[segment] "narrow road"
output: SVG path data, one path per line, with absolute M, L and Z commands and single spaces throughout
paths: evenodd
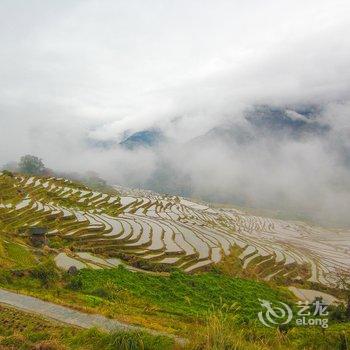
M 84 328 L 91 328 L 95 327 L 108 332 L 118 330 L 140 330 L 148 332 L 154 335 L 162 335 L 171 337 L 179 344 L 186 344 L 186 339 L 175 337 L 172 335 L 166 334 L 151 330 L 123 323 L 113 319 L 110 319 L 104 316 L 96 314 L 89 314 L 78 311 L 33 297 L 20 294 L 2 289 L 0 289 L 0 303 L 9 306 L 31 313 L 38 314 L 45 318 L 49 318 L 60 322 Z

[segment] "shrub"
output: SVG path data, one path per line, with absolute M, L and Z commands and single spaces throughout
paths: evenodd
M 41 283 L 43 286 L 47 286 L 54 282 L 58 280 L 60 276 L 55 265 L 53 261 L 49 260 L 47 260 L 47 261 L 40 264 L 38 266 L 31 270 L 31 275 L 35 278 L 39 279 Z
M 6 270 L 1 270 L 0 273 L 0 284 L 8 284 L 12 283 L 13 279 L 11 272 Z
M 106 289 L 102 287 L 101 287 L 99 288 L 98 288 L 92 291 L 92 294 L 101 298 L 110 299 L 111 297 L 111 296 L 110 292 Z
M 328 306 L 329 315 L 329 319 L 338 322 L 344 322 L 348 321 L 347 316 L 347 311 L 345 305 L 342 303 L 338 304 L 340 305 L 332 305 Z
M 81 277 L 80 276 L 76 276 L 72 278 L 68 284 L 68 288 L 70 288 L 72 290 L 77 291 L 82 290 L 83 286 L 83 281 Z

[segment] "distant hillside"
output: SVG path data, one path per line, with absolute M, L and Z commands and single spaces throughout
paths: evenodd
M 109 268 L 119 263 L 114 258 L 120 258 L 138 268 L 168 271 L 173 265 L 188 272 L 209 268 L 230 256 L 234 259 L 237 271 L 254 271 L 260 278 L 269 279 L 307 280 L 327 285 L 333 284 L 332 271 L 338 267 L 348 268 L 350 262 L 345 243 L 350 241 L 350 232 L 331 233 L 321 228 L 312 227 L 303 223 L 291 222 L 250 215 L 232 208 L 214 208 L 204 203 L 197 203 L 181 197 L 168 195 L 161 195 L 147 191 L 120 190 L 124 195 L 109 194 L 93 191 L 87 187 L 62 178 L 25 176 L 20 174 L 12 176 L 2 173 L 0 177 L 0 230 L 5 233 L 10 233 L 30 239 L 29 233 L 31 228 L 40 227 L 46 229 L 50 247 L 55 248 L 58 254 L 56 261 L 61 268 L 68 268 L 71 264 L 78 267 Z M 67 256 L 65 248 L 71 249 L 71 255 Z
M 129 136 L 120 143 L 120 145 L 128 149 L 134 149 L 140 147 L 151 147 L 157 145 L 161 142 L 165 140 L 165 138 L 163 134 L 160 130 L 152 129 L 150 130 L 145 130 L 134 133 L 133 134 Z
M 315 114 L 320 111 L 315 106 L 305 106 L 277 107 L 266 105 L 257 105 L 246 110 L 244 114 L 244 118 L 248 124 L 236 123 L 228 119 L 225 123 L 217 125 L 204 134 L 190 141 L 190 143 L 199 146 L 203 143 L 218 142 L 228 145 L 233 144 L 249 144 L 258 138 L 273 137 L 273 139 L 281 137 L 298 138 L 309 135 L 321 135 L 329 131 L 329 126 L 321 123 L 315 119 Z

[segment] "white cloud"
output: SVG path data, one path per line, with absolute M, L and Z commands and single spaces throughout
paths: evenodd
M 256 205 L 272 202 L 280 195 L 291 205 L 301 203 L 312 212 L 335 213 L 334 206 L 346 207 L 350 197 L 347 180 L 348 173 L 349 129 L 350 43 L 346 35 L 350 30 L 350 5 L 348 1 L 311 0 L 305 1 L 250 0 L 244 1 L 179 0 L 84 1 L 49 1 L 29 0 L 22 3 L 5 0 L 0 3 L 0 41 L 2 52 L 0 59 L 0 163 L 12 160 L 26 153 L 34 153 L 42 157 L 50 167 L 77 170 L 93 169 L 114 181 L 139 183 L 151 177 L 161 155 L 145 150 L 131 153 L 116 149 L 97 151 L 87 147 L 86 138 L 120 140 L 125 131 L 136 131 L 156 125 L 164 128 L 168 136 L 175 141 L 164 154 L 180 172 L 186 172 L 196 183 L 195 190 L 200 194 L 222 192 L 242 197 Z M 267 144 L 258 139 L 246 148 L 226 149 L 221 145 L 200 152 L 182 149 L 176 142 L 183 143 L 206 132 L 222 122 L 246 126 L 241 111 L 258 103 L 280 105 L 308 104 L 323 105 L 323 111 L 316 119 L 331 126 L 331 132 L 323 137 L 289 141 L 277 146 L 274 138 Z M 288 116 L 305 121 L 303 116 L 291 110 Z M 334 182 L 343 190 L 336 194 Z M 186 157 L 192 153 L 189 165 Z M 183 158 L 178 152 L 186 152 Z M 308 176 L 317 180 L 309 181 Z

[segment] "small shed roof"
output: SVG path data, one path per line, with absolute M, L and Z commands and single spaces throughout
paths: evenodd
M 31 235 L 45 235 L 48 231 L 48 229 L 44 227 L 30 227 L 28 230 Z

